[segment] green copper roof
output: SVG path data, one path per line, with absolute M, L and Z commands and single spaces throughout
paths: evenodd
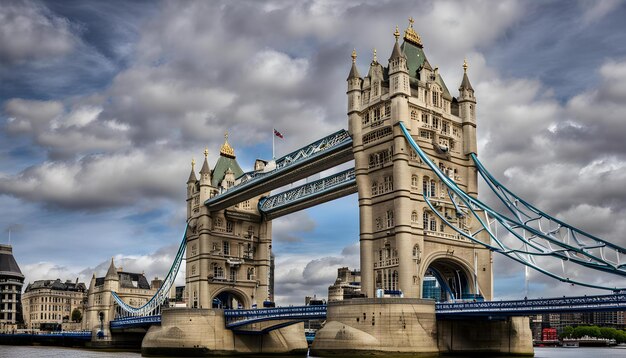
M 214 187 L 218 187 L 219 184 L 223 179 L 227 170 L 230 168 L 233 172 L 236 179 L 244 173 L 237 162 L 235 158 L 225 157 L 227 156 L 220 155 L 214 168 L 213 173 L 211 184 Z
M 403 50 L 407 57 L 407 65 L 409 72 L 409 76 L 416 79 L 418 70 L 420 69 L 426 59 L 423 49 L 409 42 L 404 41 L 401 46 L 402 50 Z

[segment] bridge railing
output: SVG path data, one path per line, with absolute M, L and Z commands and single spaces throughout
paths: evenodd
M 262 212 L 267 212 L 291 204 L 304 200 L 311 197 L 323 194 L 325 192 L 341 187 L 355 184 L 355 169 L 352 168 L 338 173 L 297 187 L 262 199 L 259 203 L 259 210 Z
M 554 298 L 547 298 L 520 300 L 500 301 L 457 302 L 451 303 L 436 303 L 436 313 L 440 315 L 445 314 L 457 314 L 461 315 L 473 313 L 478 314 L 486 313 L 501 314 L 517 314 L 521 315 L 537 313 L 556 312 L 576 312 L 591 311 L 614 310 L 622 310 L 626 309 L 626 294 L 612 294 L 614 295 L 585 296 Z
M 327 310 L 325 305 L 316 305 L 314 306 L 305 306 L 285 307 L 242 310 L 224 310 L 227 328 L 231 328 L 262 321 L 289 319 L 294 319 L 301 320 L 321 318 L 326 317 Z

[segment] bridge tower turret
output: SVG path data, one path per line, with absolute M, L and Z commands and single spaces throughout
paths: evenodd
M 187 305 L 191 308 L 235 308 L 239 306 L 249 308 L 258 302 L 262 302 L 270 297 L 269 289 L 271 237 L 271 221 L 263 220 L 257 208 L 259 196 L 222 210 L 210 211 L 204 202 L 221 192 L 232 189 L 238 181 L 243 180 L 244 173 L 237 162 L 234 149 L 228 142 L 228 135 L 226 133 L 224 143 L 220 149 L 218 160 L 211 171 L 208 162 L 208 148 L 204 151 L 205 157 L 199 179 L 194 184 L 191 175 L 188 184 L 188 224 L 186 258 L 186 283 Z
M 443 171 L 465 190 L 476 196 L 476 172 L 469 155 L 476 147 L 475 114 L 475 97 L 468 78 L 464 77 L 461 94 L 457 100 L 451 96 L 437 68 L 433 69 L 426 57 L 420 37 L 413 28 L 413 19 L 410 24 L 404 33 L 403 44 L 398 44 L 400 33 L 396 27 L 394 45 L 386 68 L 378 63 L 375 52 L 367 76 L 361 81 L 356 68 L 355 53 L 348 80 L 348 113 L 350 132 L 352 136 L 357 186 L 359 197 L 360 223 L 361 276 L 362 292 L 368 297 L 375 297 L 378 291 L 402 291 L 407 298 L 434 298 L 438 299 L 482 296 L 488 299 L 492 296 L 491 257 L 489 251 L 464 239 L 440 220 L 424 201 L 423 193 L 436 201 L 436 211 L 468 230 L 472 228 L 471 219 L 454 210 L 454 205 L 446 197 L 445 187 L 410 148 L 399 126 L 400 121 L 408 128 L 412 136 Z M 436 294 L 429 286 L 436 277 Z
M 463 151 L 465 155 L 469 155 L 471 153 L 477 154 L 476 127 L 476 99 L 474 95 L 474 90 L 469 80 L 467 72 L 468 67 L 469 67 L 465 59 L 463 65 L 464 72 L 462 81 L 459 90 L 459 96 L 458 100 L 459 110 L 459 116 L 462 120 L 463 134 Z M 477 196 L 478 191 L 477 182 L 477 173 L 474 167 L 468 173 L 468 193 L 471 195 Z

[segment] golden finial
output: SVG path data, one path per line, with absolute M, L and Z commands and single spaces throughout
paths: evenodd
M 355 63 L 356 61 L 357 56 L 356 49 L 353 49 L 352 56 L 351 54 L 352 60 L 352 62 Z
M 373 52 L 373 62 L 375 62 L 376 64 L 377 60 L 377 51 L 374 47 Z
M 464 59 L 463 68 L 465 73 L 466 73 L 469 66 L 466 60 L 467 59 Z
M 226 131 L 224 136 L 225 140 L 224 143 L 220 149 L 220 154 L 229 157 L 234 158 L 235 156 L 234 149 L 229 145 L 228 140 L 228 132 Z
M 193 157 L 191 161 L 192 170 L 194 170 L 195 164 L 195 160 Z
M 205 147 L 204 154 L 205 158 L 207 158 L 209 153 L 208 148 L 209 147 Z
M 396 26 L 395 31 L 393 34 L 396 39 L 396 42 L 399 38 L 400 34 L 398 27 L 399 26 Z
M 422 47 L 421 39 L 419 35 L 417 34 L 413 28 L 414 19 L 411 16 L 409 19 L 409 27 L 405 30 L 404 34 L 404 38 L 405 40 L 414 44 L 420 47 Z

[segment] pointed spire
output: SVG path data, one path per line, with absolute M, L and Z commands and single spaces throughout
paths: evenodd
M 377 63 L 378 62 L 377 59 L 377 51 L 375 47 L 373 50 L 373 63 Z
M 404 52 L 400 47 L 399 42 L 398 44 L 399 34 L 398 29 L 396 26 L 396 30 L 394 33 L 395 41 L 391 56 L 389 59 L 389 61 L 399 58 L 404 57 L 405 59 L 407 58 Z
M 352 58 L 352 66 L 349 75 L 348 80 L 354 78 L 360 78 L 360 75 L 356 66 L 356 60 L 357 56 L 356 49 L 354 49 L 351 56 Z
M 224 143 L 220 149 L 220 155 L 227 156 L 225 157 L 235 158 L 235 156 L 234 149 L 229 145 L 228 140 L 228 132 L 225 132 L 224 139 L 225 137 L 225 141 Z
M 202 168 L 201 167 L 200 173 L 201 175 L 206 174 L 210 174 L 210 169 L 208 163 L 208 149 L 209 148 L 205 147 L 204 154 L 205 157 Z
M 192 158 L 191 165 L 191 171 L 188 179 L 187 184 L 191 183 L 195 183 L 197 180 L 195 173 L 195 159 Z
M 459 88 L 459 91 L 463 91 L 461 90 L 465 89 L 473 91 L 473 89 L 470 82 L 467 74 L 467 70 L 469 66 L 467 63 L 466 59 L 464 59 L 463 67 L 464 71 L 462 82 Z
M 111 260 L 110 265 L 105 276 L 105 279 L 117 279 L 117 270 L 114 264 L 114 259 L 112 256 Z

